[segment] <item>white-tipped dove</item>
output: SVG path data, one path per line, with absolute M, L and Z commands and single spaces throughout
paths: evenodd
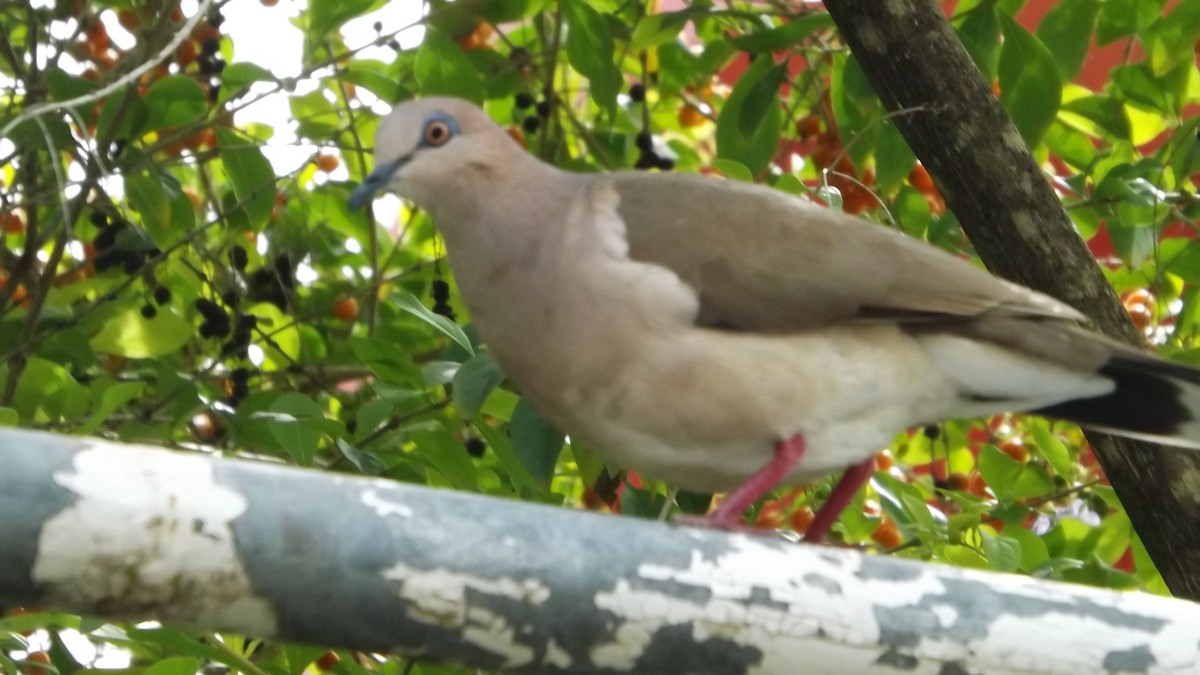
M 808 531 L 808 539 L 821 538 L 870 473 L 874 454 L 905 427 L 1024 410 L 1120 434 L 1195 448 L 1200 438 L 1200 370 L 1174 364 L 1075 326 L 1081 314 L 1057 300 L 992 276 L 968 262 L 891 230 L 759 185 L 681 174 L 629 172 L 579 174 L 562 171 L 529 155 L 479 108 L 461 99 L 426 98 L 400 104 L 380 123 L 375 141 L 376 168 L 350 198 L 356 208 L 380 190 L 392 191 L 428 210 L 445 239 L 451 267 L 473 321 L 499 365 L 524 396 L 563 431 L 587 440 L 609 461 L 692 491 L 733 491 L 709 517 L 715 525 L 732 526 L 745 509 L 777 485 L 802 482 L 850 468 Z

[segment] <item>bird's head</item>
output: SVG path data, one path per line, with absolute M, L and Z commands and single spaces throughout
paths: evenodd
M 381 120 L 376 133 L 375 148 L 375 168 L 350 196 L 350 207 L 357 210 L 380 192 L 393 192 L 428 207 L 444 192 L 455 189 L 460 182 L 455 177 L 464 177 L 469 169 L 500 162 L 508 153 L 519 152 L 519 147 L 479 108 L 465 100 L 443 97 L 430 97 L 401 103 Z

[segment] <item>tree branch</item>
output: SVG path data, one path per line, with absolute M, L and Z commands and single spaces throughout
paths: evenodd
M 1005 111 L 933 0 L 827 0 L 825 4 L 887 110 L 923 109 L 896 117 L 895 123 L 931 175 L 986 265 L 996 274 L 1061 299 L 1087 314 L 1104 333 L 1134 344 L 1145 345 Z M 1200 475 L 1200 455 L 1088 431 L 1086 435 L 1140 537 L 1171 591 L 1177 596 L 1200 600 L 1200 579 L 1193 561 L 1200 559 L 1200 539 L 1190 534 L 1200 530 L 1200 498 L 1195 477 Z

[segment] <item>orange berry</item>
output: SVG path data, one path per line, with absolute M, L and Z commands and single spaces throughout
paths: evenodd
M 1133 304 L 1140 304 L 1153 305 L 1155 298 L 1153 294 L 1148 288 L 1139 288 L 1121 294 L 1120 298 L 1123 304 L 1127 306 Z
M 193 32 L 192 39 L 201 44 L 214 39 L 220 39 L 221 35 L 220 30 L 207 21 L 201 21 L 196 27 Z
M 917 191 L 927 194 L 937 191 L 937 189 L 930 175 L 924 166 L 918 163 L 913 168 L 908 177 L 909 182 Z
M 876 470 L 885 472 L 890 470 L 894 465 L 894 458 L 889 450 L 884 450 L 876 453 L 875 460 Z
M 946 205 L 945 200 L 940 193 L 935 192 L 931 193 L 926 193 L 924 196 L 928 206 L 932 215 L 941 217 L 946 211 Z
M 265 7 L 273 7 L 278 4 L 278 0 L 260 0 L 261 5 Z
M 183 192 L 191 204 L 194 210 L 200 208 L 202 204 L 202 201 L 199 195 L 193 190 L 189 188 L 184 188 Z
M 480 21 L 471 32 L 464 35 L 457 40 L 459 46 L 464 50 L 469 50 L 476 49 L 487 46 L 488 40 L 494 32 L 492 27 L 489 23 Z
M 686 104 L 680 108 L 678 115 L 678 121 L 681 127 L 685 128 L 689 128 L 701 125 L 705 122 L 707 118 L 699 108 L 691 104 Z
M 193 415 L 188 424 L 189 430 L 194 441 L 204 444 L 212 444 L 221 439 L 225 432 L 225 423 L 223 418 L 207 410 Z
M 999 446 L 1000 450 L 1018 462 L 1025 463 L 1029 458 L 1029 453 L 1020 440 L 1016 439 L 1011 439 L 1006 441 Z
M 184 17 L 181 7 L 177 4 L 172 7 L 170 11 L 169 18 L 172 22 L 178 23 L 183 21 Z
M 798 533 L 806 532 L 808 528 L 814 520 L 815 515 L 811 507 L 806 505 L 796 510 L 791 514 L 790 521 L 792 530 Z
M 19 234 L 25 231 L 25 221 L 20 215 L 14 212 L 9 212 L 4 214 L 0 214 L 0 223 L 2 223 L 3 231 L 8 234 Z
M 110 40 L 103 22 L 96 18 L 91 21 L 85 30 L 86 39 L 89 46 L 93 53 L 102 52 L 108 49 L 110 45 Z
M 318 170 L 328 173 L 336 170 L 339 165 L 339 161 L 336 155 L 322 153 L 317 155 L 314 161 Z
M 334 650 L 328 650 L 317 659 L 314 663 L 319 670 L 330 670 L 340 662 L 340 658 Z
M 810 157 L 813 163 L 817 168 L 822 169 L 829 167 L 837 156 L 842 153 L 843 149 L 840 139 L 835 132 L 826 132 L 817 137 L 816 144 Z
M 1144 332 L 1153 323 L 1153 312 L 1152 308 L 1144 304 L 1128 304 L 1124 306 L 1137 330 Z
M 754 528 L 767 529 L 778 529 L 782 527 L 786 519 L 782 508 L 782 504 L 778 501 L 771 501 L 764 504 L 758 514 L 754 524 Z
M 354 321 L 358 315 L 359 309 L 358 301 L 352 297 L 347 297 L 339 300 L 333 305 L 332 310 L 333 315 L 338 319 L 344 322 L 349 323 Z
M 898 547 L 903 541 L 902 536 L 896 527 L 891 521 L 885 520 L 876 529 L 871 535 L 872 540 L 881 547 L 887 549 L 892 549 Z
M 971 479 L 966 475 L 962 473 L 951 473 L 947 479 L 947 487 L 952 490 L 959 491 L 968 491 L 971 486 Z
M 185 68 L 196 60 L 197 52 L 195 42 L 189 39 L 181 43 L 177 49 L 175 54 L 177 62 L 181 68 Z
M 140 27 L 140 20 L 137 14 L 133 10 L 127 9 L 122 9 L 117 12 L 118 23 L 129 32 L 134 32 Z
M 807 139 L 817 136 L 820 132 L 822 123 L 820 116 L 813 114 L 802 116 L 796 123 L 796 130 L 797 136 L 801 139 Z
M 49 668 L 43 666 L 51 665 L 51 658 L 45 651 L 35 651 L 29 653 L 26 657 L 23 664 L 22 670 L 25 675 L 48 675 L 53 671 Z

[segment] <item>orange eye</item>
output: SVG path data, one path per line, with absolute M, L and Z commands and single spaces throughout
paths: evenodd
M 428 122 L 424 128 L 423 135 L 423 140 L 426 145 L 431 146 L 439 146 L 449 141 L 452 136 L 452 129 L 450 125 L 446 120 L 436 119 Z

